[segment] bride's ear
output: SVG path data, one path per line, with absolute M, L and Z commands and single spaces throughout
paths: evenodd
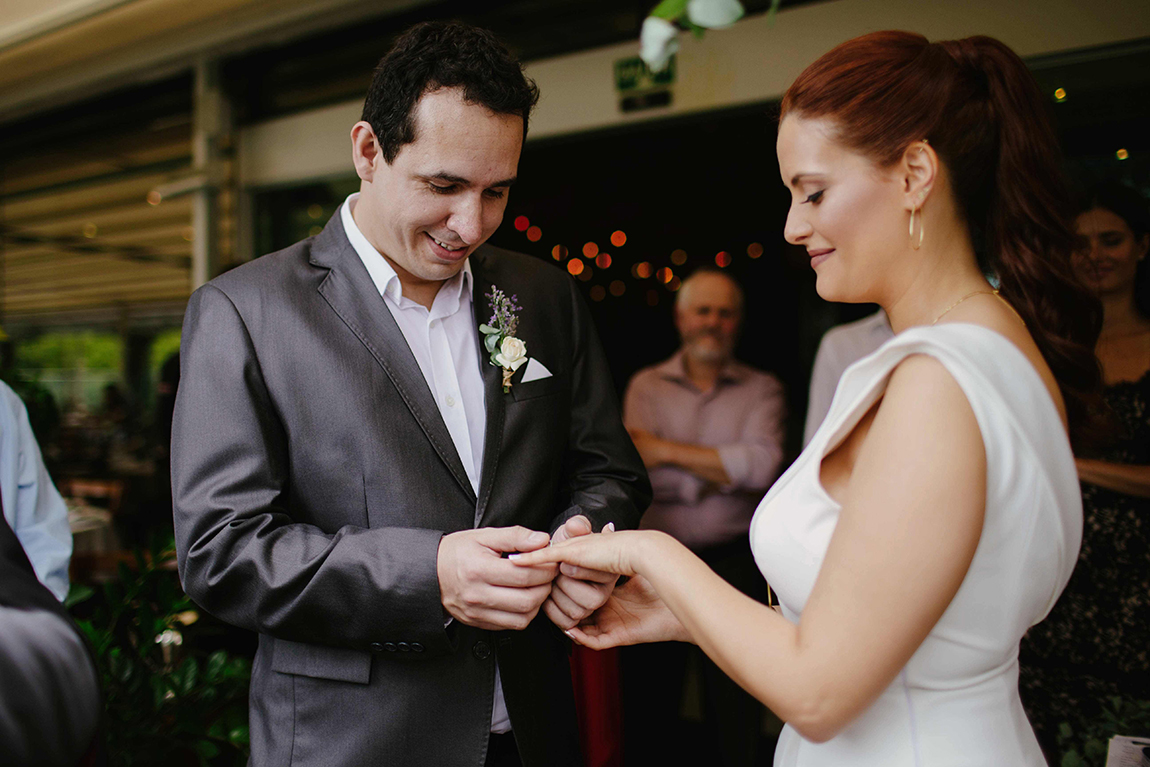
M 924 139 L 912 143 L 904 152 L 899 168 L 906 209 L 910 211 L 920 209 L 929 196 L 938 178 L 939 170 L 939 159 L 934 148 Z

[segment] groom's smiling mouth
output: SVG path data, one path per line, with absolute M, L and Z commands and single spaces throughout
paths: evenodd
M 457 260 L 462 254 L 466 254 L 467 250 L 467 245 L 450 245 L 425 232 L 426 235 L 431 242 L 436 251 L 444 258 L 450 260 Z

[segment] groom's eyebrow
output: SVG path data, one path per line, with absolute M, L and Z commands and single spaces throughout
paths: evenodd
M 472 182 L 468 179 L 454 175 L 445 171 L 441 171 L 425 177 L 428 180 L 434 179 L 469 187 L 472 186 Z M 488 188 L 494 188 L 509 187 L 516 182 L 517 177 L 511 177 L 511 178 L 498 181 L 488 186 Z

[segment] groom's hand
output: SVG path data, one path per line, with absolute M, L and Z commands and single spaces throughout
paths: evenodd
M 543 608 L 546 615 L 562 630 L 570 629 L 592 614 L 609 599 L 619 575 L 567 564 L 563 564 L 552 586 L 551 592 Z M 584 515 L 578 515 L 566 521 L 552 536 L 552 543 L 559 543 L 574 537 L 592 534 L 591 522 Z M 613 529 L 613 525 L 609 525 L 605 532 Z
M 489 630 L 522 630 L 530 623 L 548 596 L 557 572 L 556 565 L 520 568 L 503 557 L 504 553 L 533 551 L 550 545 L 547 533 L 516 526 L 503 528 L 481 528 L 457 532 L 443 536 L 438 550 L 437 567 L 442 605 L 450 616 L 467 625 Z

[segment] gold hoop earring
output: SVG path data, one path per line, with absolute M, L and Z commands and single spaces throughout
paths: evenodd
M 909 233 L 911 248 L 915 250 L 919 250 L 923 242 L 925 226 L 924 225 L 924 217 L 920 217 L 919 224 L 917 242 L 915 236 L 915 218 L 919 211 L 919 208 L 913 208 L 911 214 L 909 224 Z

